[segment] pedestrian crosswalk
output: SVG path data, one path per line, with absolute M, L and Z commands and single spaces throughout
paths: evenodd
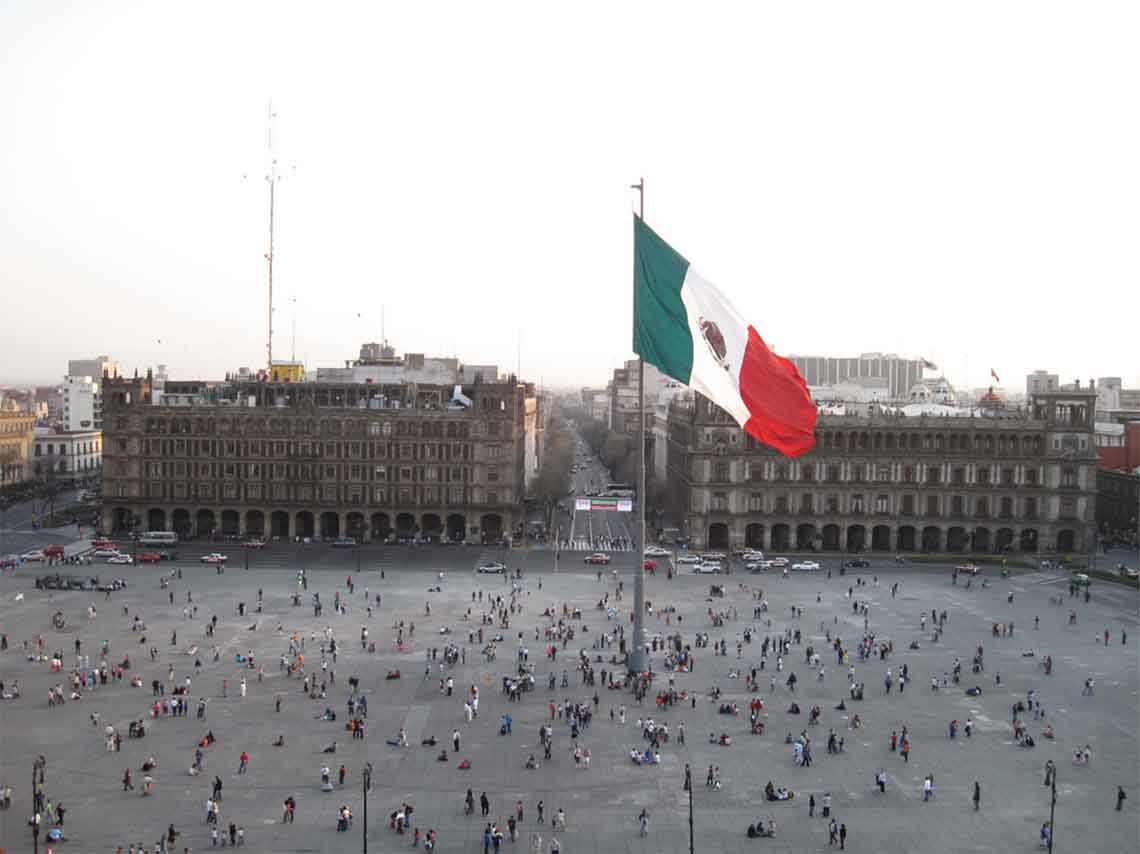
M 584 551 L 591 552 L 598 551 L 621 552 L 631 552 L 635 550 L 631 542 L 624 540 L 613 541 L 608 538 L 602 537 L 592 541 L 587 538 L 577 538 L 559 542 L 560 551 Z

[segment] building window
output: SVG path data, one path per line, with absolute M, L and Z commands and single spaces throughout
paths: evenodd
M 984 497 L 979 497 L 976 502 L 976 516 L 979 518 L 985 518 L 989 517 L 988 499 Z
M 941 480 L 941 471 L 940 467 L 934 466 L 927 467 L 926 478 L 927 482 L 932 483 L 939 483 Z
M 851 502 L 851 514 L 861 515 L 864 511 L 864 496 L 860 494 L 852 495 Z
M 903 478 L 904 482 L 911 483 L 915 482 L 915 471 L 914 466 L 908 465 L 903 468 Z
M 725 512 L 728 508 L 728 501 L 726 493 L 718 492 L 711 495 L 711 510 L 715 512 Z
M 1012 486 L 1014 482 L 1014 469 L 1011 467 L 1006 467 L 1001 470 L 1001 484 L 1004 486 Z
M 964 513 L 964 497 L 956 495 L 951 498 L 951 515 L 954 517 L 962 517 Z
M 750 512 L 757 513 L 763 512 L 763 496 L 759 493 L 752 493 L 749 497 L 749 501 L 748 508 Z
M 1076 479 L 1075 470 L 1070 467 L 1064 467 L 1061 472 L 1061 487 L 1074 487 L 1076 484 Z
M 839 465 L 835 464 L 827 466 L 827 478 L 829 482 L 839 482 L 841 469 Z
M 763 480 L 763 463 L 750 463 L 748 467 L 748 476 L 750 481 L 758 482 Z
M 1075 499 L 1071 497 L 1062 497 L 1060 503 L 1060 517 L 1063 519 L 1073 519 L 1076 517 L 1075 506 Z
M 877 480 L 880 482 L 890 482 L 890 469 L 886 466 L 879 466 L 877 470 Z
M 826 509 L 829 514 L 835 514 L 839 513 L 839 499 L 838 495 L 833 494 L 826 497 Z
M 914 516 L 914 502 L 915 500 L 913 495 L 904 495 L 902 499 L 902 505 L 901 514 L 905 516 Z
M 801 480 L 807 482 L 815 482 L 815 468 L 814 464 L 803 464 L 801 468 Z
M 961 466 L 955 466 L 952 470 L 952 483 L 956 485 L 962 485 L 965 481 L 965 469 Z
M 730 481 L 729 466 L 728 462 L 718 462 L 714 464 L 714 481 L 723 483 Z
M 1027 468 L 1025 471 L 1025 484 L 1035 486 L 1038 482 L 1038 473 L 1036 468 Z
M 939 516 L 939 500 L 937 496 L 927 496 L 926 509 L 926 515 L 933 517 Z
M 802 494 L 800 500 L 800 512 L 806 514 L 812 514 L 814 511 L 814 502 L 812 494 Z
M 498 494 L 497 490 L 488 490 L 486 494 L 486 503 L 489 504 L 494 505 L 499 503 Z
M 785 464 L 778 464 L 776 471 L 776 478 L 778 481 L 785 482 L 789 480 L 788 466 Z
M 988 485 L 990 481 L 990 471 L 988 467 L 984 466 L 979 466 L 977 472 L 977 484 Z
M 880 494 L 876 498 L 876 513 L 884 515 L 889 513 L 889 496 Z
M 1013 514 L 1013 499 L 1009 497 L 1003 497 L 1001 500 L 1001 513 L 1000 511 L 1001 518 L 1006 519 L 1012 518 Z
M 786 495 L 782 495 L 775 498 L 775 513 L 786 514 L 788 511 L 788 499 Z

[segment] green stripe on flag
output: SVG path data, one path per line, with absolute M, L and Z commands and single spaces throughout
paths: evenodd
M 635 215 L 634 312 L 633 350 L 647 363 L 656 367 L 665 374 L 688 385 L 693 365 L 693 341 L 689 329 L 686 310 L 680 296 L 689 263 Z

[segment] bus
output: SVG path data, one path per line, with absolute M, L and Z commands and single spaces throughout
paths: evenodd
M 176 545 L 178 541 L 177 534 L 173 532 L 161 531 L 149 531 L 143 533 L 139 538 L 139 543 L 143 545 L 154 546 L 171 546 Z

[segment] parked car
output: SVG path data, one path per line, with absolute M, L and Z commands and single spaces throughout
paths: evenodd
M 792 565 L 792 571 L 818 571 L 820 568 L 820 564 L 815 561 L 801 561 Z
M 713 551 L 704 553 L 703 558 L 706 561 L 721 561 L 725 559 L 726 555 L 721 552 L 717 552 Z
M 789 559 L 782 557 L 777 557 L 769 560 L 768 562 L 771 568 L 778 569 L 782 569 L 789 566 L 790 562 Z
M 27 562 L 37 562 L 45 559 L 45 553 L 40 549 L 31 549 L 20 555 L 21 559 Z
M 200 562 L 206 564 L 224 564 L 228 559 L 225 554 L 215 552 L 204 555 L 200 558 Z
M 608 565 L 611 561 L 610 555 L 603 553 L 595 553 L 586 557 L 584 563 L 589 564 Z
M 482 563 L 477 567 L 476 572 L 482 574 L 501 574 L 507 572 L 507 568 L 504 563 L 491 561 Z
M 112 557 L 119 554 L 118 547 L 113 548 L 97 548 L 91 553 L 91 557 L 98 559 L 104 559 Z
M 1118 567 L 1119 574 L 1124 577 L 1134 579 L 1140 577 L 1140 573 L 1135 569 L 1126 566 L 1121 563 Z
M 670 550 L 660 546 L 650 546 L 645 549 L 645 557 L 667 557 L 671 554 Z
M 332 542 L 332 546 L 335 548 L 348 548 L 355 547 L 357 544 L 355 539 L 351 537 L 337 537 Z
M 158 563 L 161 559 L 160 553 L 156 552 L 145 552 L 138 554 L 136 561 L 140 564 L 147 563 Z
M 753 561 L 745 563 L 745 569 L 748 571 L 753 573 L 766 571 L 769 568 L 768 561 Z
M 716 561 L 707 561 L 695 565 L 693 571 L 698 574 L 719 574 L 722 570 L 721 564 Z
M 242 547 L 248 549 L 262 549 L 265 547 L 266 543 L 265 539 L 261 538 L 253 538 L 246 541 L 242 544 Z
M 763 552 L 750 550 L 744 552 L 741 556 L 742 560 L 747 563 L 752 562 L 758 562 L 765 559 Z
M 845 566 L 848 568 L 867 568 L 871 566 L 871 561 L 864 559 L 857 558 L 846 561 Z
M 107 564 L 112 564 L 121 565 L 119 564 L 128 565 L 133 564 L 133 558 L 129 555 L 119 553 L 107 559 Z
M 0 557 L 0 568 L 8 569 L 16 567 L 18 560 L 18 555 L 11 554 Z
M 690 564 L 695 565 L 702 563 L 702 559 L 700 556 L 692 554 L 686 554 L 677 558 L 676 562 L 680 565 L 686 565 Z
M 980 568 L 976 565 L 972 563 L 965 563 L 955 567 L 956 571 L 961 574 L 976 575 L 980 572 Z
M 177 551 L 173 550 L 161 550 L 159 553 L 160 559 L 165 561 L 170 560 L 170 561 L 177 560 L 179 556 Z

